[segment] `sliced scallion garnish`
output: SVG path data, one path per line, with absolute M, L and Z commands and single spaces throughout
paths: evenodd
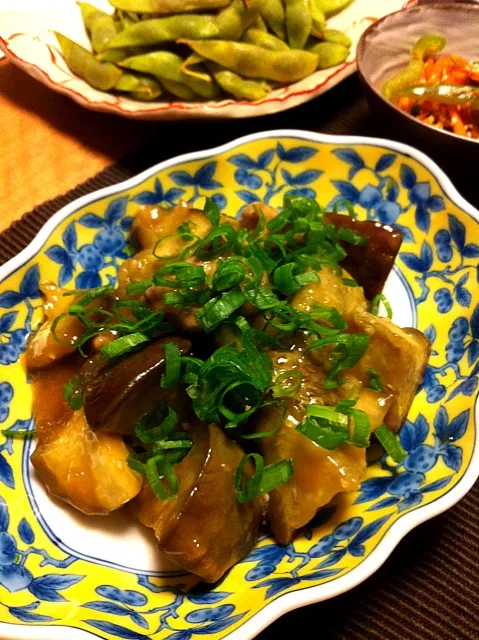
M 387 426 L 383 423 L 375 430 L 374 434 L 389 456 L 398 464 L 402 462 L 407 456 L 407 452 L 405 451 L 396 435 L 389 430 Z

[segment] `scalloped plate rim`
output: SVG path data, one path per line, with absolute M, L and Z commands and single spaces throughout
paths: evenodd
M 0 283 L 40 252 L 52 231 L 65 219 L 79 209 L 91 203 L 138 185 L 157 173 L 182 163 L 206 159 L 232 150 L 238 146 L 257 140 L 287 138 L 328 144 L 377 146 L 403 154 L 421 163 L 437 180 L 441 188 L 448 198 L 479 224 L 479 212 L 461 196 L 443 170 L 424 153 L 408 145 L 387 139 L 358 136 L 339 136 L 292 129 L 280 129 L 256 133 L 241 137 L 219 146 L 200 151 L 186 153 L 161 162 L 124 181 L 84 195 L 63 207 L 46 222 L 29 245 L 4 265 L 0 267 Z M 473 450 L 469 464 L 463 476 L 453 488 L 434 501 L 402 516 L 394 523 L 365 560 L 347 574 L 320 585 L 277 596 L 236 630 L 225 636 L 225 640 L 247 640 L 254 637 L 274 621 L 286 613 L 300 607 L 324 601 L 348 591 L 361 583 L 379 569 L 406 534 L 421 524 L 454 506 L 471 488 L 479 477 L 479 448 L 477 434 L 475 434 Z M 7 634 L 4 640 L 87 640 L 99 636 L 95 633 L 85 631 L 64 625 L 51 625 L 44 627 L 32 625 L 27 626 L 0 622 L 0 632 Z M 475 421 L 479 421 L 479 396 L 474 405 Z

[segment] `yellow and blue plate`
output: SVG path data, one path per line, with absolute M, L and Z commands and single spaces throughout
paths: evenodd
M 432 353 L 424 378 L 399 437 L 409 456 L 397 467 L 386 457 L 369 467 L 359 492 L 341 495 L 310 524 L 292 544 L 283 548 L 264 536 L 252 553 L 215 585 L 207 587 L 191 576 L 160 565 L 150 535 L 120 513 L 107 517 L 86 518 L 47 495 L 28 463 L 32 442 L 0 436 L 0 634 L 3 639 L 76 640 L 101 639 L 153 640 L 243 639 L 252 637 L 286 610 L 326 599 L 352 588 L 375 571 L 409 530 L 455 504 L 469 489 L 479 475 L 476 404 L 479 373 L 479 215 L 454 189 L 442 171 L 423 154 L 399 143 L 369 138 L 331 137 L 300 131 L 274 131 L 246 137 L 218 148 L 166 161 L 123 183 L 80 198 L 57 213 L 25 250 L 0 269 L 0 428 L 32 429 L 31 389 L 21 360 L 27 336 L 39 324 L 41 300 L 38 285 L 45 278 L 71 288 L 88 288 L 115 281 L 120 262 L 125 258 L 130 221 L 141 204 L 172 205 L 182 199 L 201 207 L 206 196 L 212 197 L 224 212 L 237 216 L 246 204 L 259 200 L 279 207 L 285 194 L 309 195 L 327 207 L 347 198 L 354 206 L 359 217 L 401 227 L 405 239 L 386 288 L 398 324 L 419 327 L 432 342 Z

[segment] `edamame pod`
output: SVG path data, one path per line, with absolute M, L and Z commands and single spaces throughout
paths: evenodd
M 256 17 L 256 18 L 253 24 L 254 27 L 261 30 L 265 32 L 269 31 L 268 30 L 267 26 L 264 20 L 260 14 Z
M 286 41 L 285 22 L 285 11 L 282 0 L 263 0 L 260 9 L 260 14 L 271 31 L 279 38 Z
M 87 3 L 79 2 L 78 4 L 80 8 L 85 26 L 90 35 L 92 46 L 94 52 L 99 52 L 103 50 L 107 42 L 118 33 L 118 29 L 112 15 L 100 10 L 93 6 Z
M 311 35 L 317 38 L 322 38 L 325 27 L 326 21 L 324 14 L 321 10 L 318 5 L 318 0 L 310 0 L 310 9 L 312 17 L 312 22 Z
M 275 51 L 282 51 L 290 49 L 287 44 L 275 36 L 269 33 L 255 27 L 250 27 L 243 36 L 243 41 L 252 44 L 256 45 L 264 49 Z
M 161 85 L 153 79 L 148 77 L 133 75 L 135 74 L 124 73 L 113 89 L 118 91 L 130 93 L 132 98 L 145 101 L 153 100 L 161 95 L 162 92 Z
M 197 96 L 194 91 L 187 86 L 179 82 L 175 82 L 167 79 L 163 79 L 162 84 L 166 90 L 170 92 L 174 96 L 183 100 L 196 100 Z
M 108 90 L 113 88 L 122 75 L 122 71 L 112 64 L 96 60 L 92 53 L 73 41 L 59 33 L 55 32 L 58 41 L 66 63 L 69 69 L 93 87 L 102 90 Z
M 287 31 L 288 42 L 291 48 L 296 49 L 303 49 L 311 32 L 312 26 L 312 16 L 310 6 L 310 0 L 285 0 L 286 31 Z
M 217 88 L 210 76 L 200 77 L 187 74 L 183 71 L 183 61 L 181 57 L 171 52 L 163 51 L 157 51 L 128 58 L 119 64 L 121 67 L 153 75 L 157 78 L 164 84 L 165 80 L 184 85 L 200 96 L 209 99 L 214 99 L 218 94 Z
M 152 13 L 169 14 L 185 12 L 206 11 L 221 8 L 227 6 L 232 0 L 109 0 L 111 5 L 118 9 L 126 11 L 142 13 Z
M 324 29 L 323 33 L 323 37 L 324 41 L 339 44 L 349 49 L 351 47 L 352 41 L 350 37 L 345 33 L 339 30 L 333 29 Z
M 213 18 L 205 15 L 183 14 L 169 17 L 142 21 L 131 26 L 118 34 L 107 43 L 107 49 L 134 46 L 142 46 L 160 44 L 166 42 L 174 42 L 181 38 L 203 39 L 218 36 L 219 30 Z
M 313 53 L 301 50 L 269 51 L 252 44 L 217 40 L 202 41 L 182 40 L 180 42 L 188 45 L 192 50 L 206 58 L 219 64 L 240 75 L 251 78 L 261 78 L 288 83 L 304 78 L 315 71 L 318 61 L 318 56 Z
M 317 55 L 318 58 L 317 69 L 324 69 L 338 65 L 345 61 L 349 54 L 349 49 L 340 44 L 329 42 L 319 42 L 310 48 L 309 51 Z
M 132 55 L 132 49 L 108 49 L 101 52 L 96 55 L 96 60 L 103 62 L 117 63 L 122 61 L 126 58 Z
M 271 87 L 267 83 L 263 81 L 248 80 L 231 71 L 213 63 L 209 63 L 208 67 L 211 71 L 218 85 L 226 92 L 231 94 L 237 99 L 242 100 L 255 101 L 263 99 L 271 91 Z
M 260 0 L 251 0 L 247 3 L 243 0 L 234 0 L 231 4 L 220 11 L 216 17 L 216 23 L 219 29 L 218 38 L 226 40 L 239 40 L 245 31 L 255 20 L 259 14 Z
M 348 6 L 353 0 L 317 0 L 319 7 L 327 18 L 338 13 Z

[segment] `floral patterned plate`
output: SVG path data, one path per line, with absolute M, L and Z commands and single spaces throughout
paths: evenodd
M 342 495 L 316 518 L 291 545 L 282 548 L 265 535 L 252 553 L 209 589 L 190 576 L 159 565 L 152 538 L 120 513 L 104 518 L 86 518 L 46 495 L 28 462 L 32 443 L 0 437 L 0 634 L 2 638 L 60 639 L 195 640 L 206 635 L 213 640 L 250 638 L 285 611 L 331 597 L 352 588 L 375 571 L 409 530 L 453 505 L 472 485 L 479 474 L 479 453 L 475 407 L 479 376 L 479 245 L 479 214 L 458 194 L 441 170 L 423 154 L 398 143 L 375 139 L 325 136 L 299 131 L 274 131 L 242 138 L 217 149 L 187 155 L 162 163 L 130 180 L 86 196 L 63 208 L 45 225 L 31 245 L 0 270 L 0 427 L 22 429 L 31 427 L 31 392 L 21 360 L 27 336 L 39 323 L 39 280 L 50 279 L 72 288 L 96 287 L 101 282 L 114 282 L 120 261 L 124 258 L 129 224 L 139 204 L 174 204 L 180 197 L 200 206 L 209 195 L 227 212 L 236 215 L 246 204 L 259 199 L 279 206 L 285 193 L 308 195 L 329 206 L 345 198 L 355 205 L 358 216 L 400 226 L 406 239 L 386 287 L 398 324 L 418 326 L 431 340 L 433 350 L 425 376 L 399 437 L 409 456 L 397 467 L 386 457 L 369 467 L 359 492 Z
M 50 88 L 66 95 L 88 109 L 112 113 L 129 118 L 152 120 L 199 118 L 243 118 L 279 112 L 306 102 L 326 92 L 355 71 L 355 52 L 360 36 L 372 22 L 403 7 L 405 0 L 353 0 L 350 6 L 327 21 L 330 27 L 344 30 L 353 41 L 349 58 L 343 63 L 332 68 L 321 70 L 302 80 L 273 91 L 264 99 L 256 102 L 240 101 L 229 98 L 216 101 L 201 102 L 167 101 L 142 102 L 94 89 L 69 71 L 60 52 L 53 30 L 59 31 L 86 47 L 90 45 L 76 0 L 24 0 L 14 5 L 0 0 L 0 47 L 13 63 Z M 90 0 L 91 3 L 107 11 L 113 10 L 107 0 Z

